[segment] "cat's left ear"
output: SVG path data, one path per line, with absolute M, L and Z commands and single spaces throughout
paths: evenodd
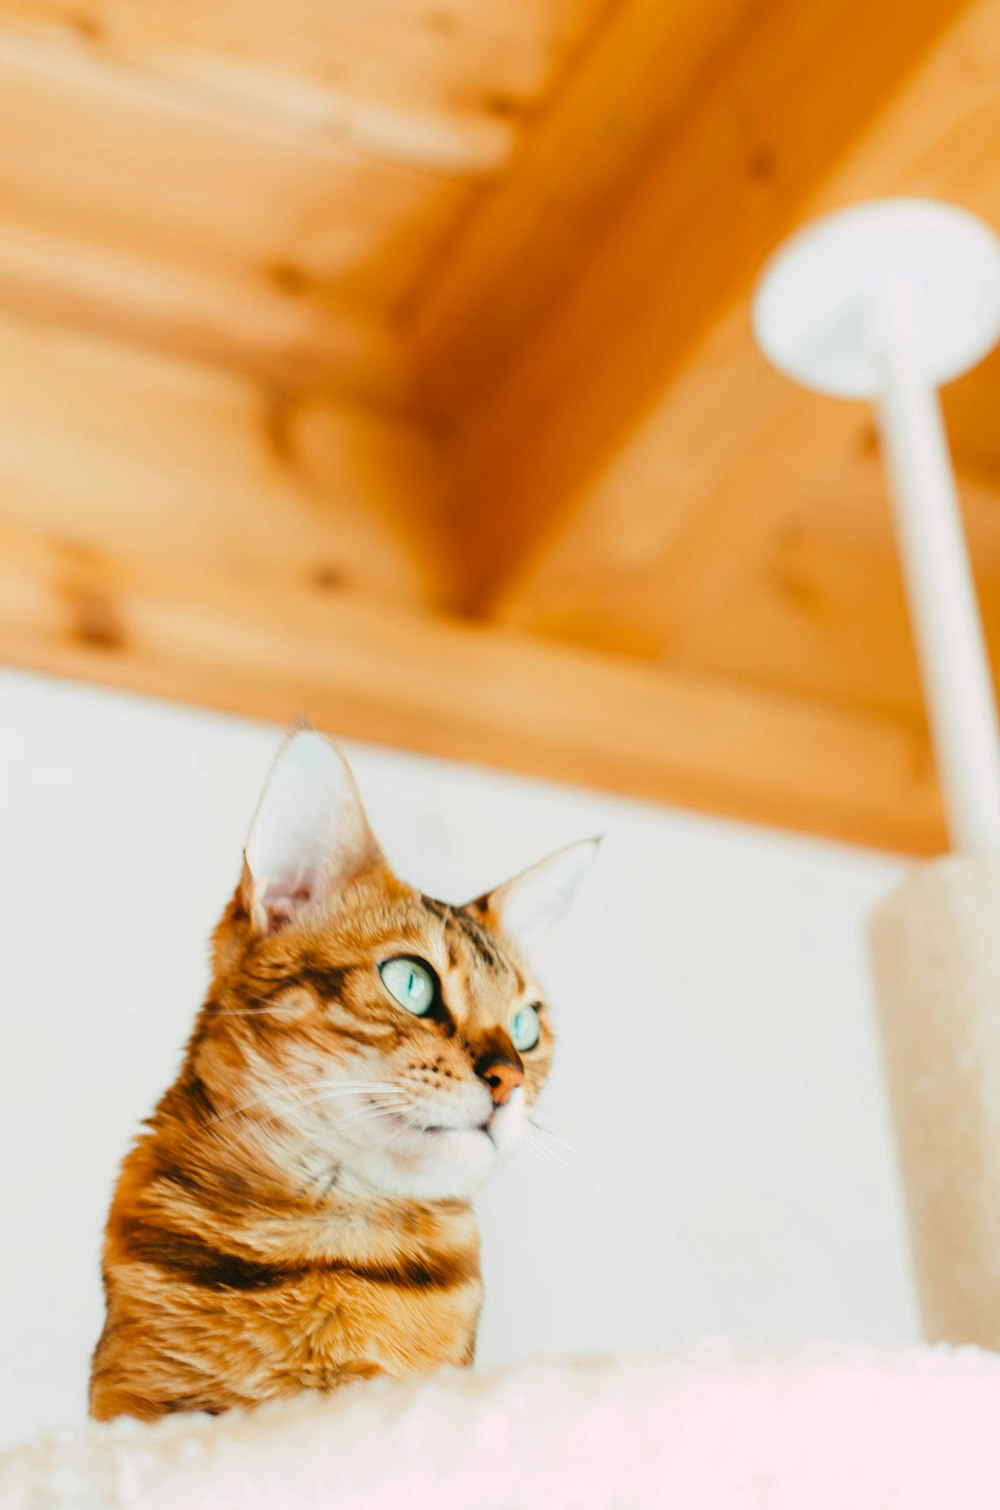
M 371 831 L 349 765 L 333 743 L 314 730 L 302 730 L 291 737 L 282 748 L 271 770 L 255 816 L 245 851 L 244 890 L 253 925 L 260 934 L 270 932 L 309 913 L 362 870 L 383 857 Z
M 595 856 L 600 840 L 595 838 L 575 843 L 549 857 L 478 899 L 472 906 L 481 911 L 489 911 L 502 929 L 526 957 L 530 957 L 566 911 L 582 878 Z

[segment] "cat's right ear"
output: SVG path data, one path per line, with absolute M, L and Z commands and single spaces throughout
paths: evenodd
M 272 768 L 254 818 L 245 851 L 244 898 L 255 931 L 265 935 L 305 916 L 361 871 L 381 858 L 381 851 L 371 831 L 349 765 L 333 743 L 314 730 L 304 730 L 293 735 L 282 748 Z

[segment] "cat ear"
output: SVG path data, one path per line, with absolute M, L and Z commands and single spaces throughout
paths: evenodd
M 578 842 L 550 856 L 478 900 L 474 905 L 483 911 L 490 910 L 502 929 L 525 956 L 530 956 L 566 911 L 580 882 L 596 853 L 600 840 L 595 838 Z
M 272 768 L 254 818 L 245 851 L 247 903 L 255 929 L 263 934 L 293 920 L 326 898 L 382 855 L 368 823 L 350 768 L 336 746 L 317 731 L 304 730 L 293 735 L 282 748 Z

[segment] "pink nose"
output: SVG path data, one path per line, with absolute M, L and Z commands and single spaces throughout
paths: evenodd
M 514 1090 L 524 1082 L 523 1067 L 502 1058 L 495 1058 L 477 1065 L 477 1073 L 489 1088 L 495 1106 L 502 1106 L 506 1104 Z

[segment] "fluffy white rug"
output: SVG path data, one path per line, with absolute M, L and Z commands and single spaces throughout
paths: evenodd
M 708 1344 L 671 1355 L 528 1365 L 489 1374 L 447 1373 L 423 1383 L 363 1382 L 330 1397 L 305 1397 L 244 1415 L 174 1417 L 149 1428 L 130 1421 L 83 1427 L 18 1449 L 0 1462 L 0 1505 L 5 1510 L 326 1510 L 598 1510 L 616 1507 L 794 1510 L 996 1510 L 1000 1503 L 1000 1355 L 936 1348 L 893 1353 L 833 1348 L 741 1348 Z

